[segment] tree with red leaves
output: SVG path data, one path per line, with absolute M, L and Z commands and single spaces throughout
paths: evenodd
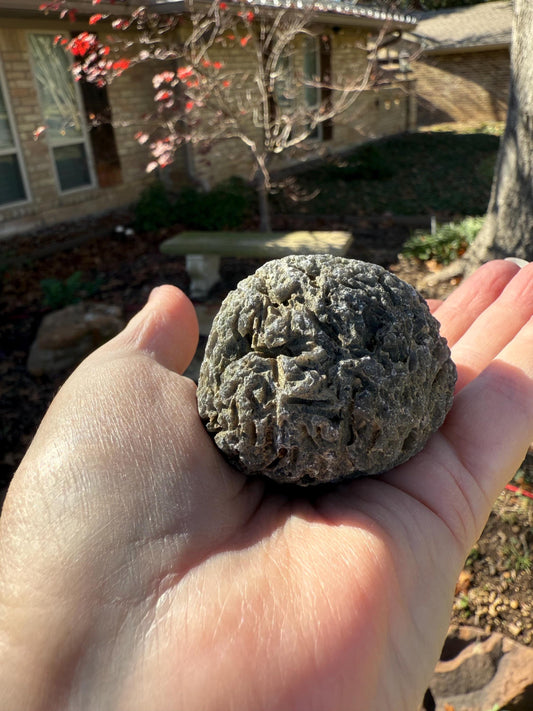
M 103 26 L 104 21 L 111 23 L 112 35 L 102 31 L 103 40 L 95 33 L 84 31 L 67 41 L 61 40 L 72 55 L 74 76 L 101 85 L 108 84 L 130 68 L 144 62 L 160 62 L 161 70 L 153 75 L 155 109 L 146 122 L 146 129 L 138 132 L 136 138 L 150 147 L 152 157 L 147 170 L 163 169 L 171 162 L 177 149 L 187 143 L 194 144 L 204 156 L 217 142 L 231 140 L 243 144 L 253 159 L 255 185 L 258 190 L 261 228 L 267 232 L 270 228 L 268 194 L 272 187 L 271 170 L 277 156 L 288 151 L 293 159 L 312 148 L 316 152 L 316 142 L 311 142 L 325 126 L 330 130 L 334 118 L 348 109 L 371 81 L 372 67 L 370 61 L 359 74 L 352 66 L 338 67 L 333 77 L 329 63 L 321 68 L 303 60 L 306 49 L 328 53 L 330 37 L 316 25 L 316 15 L 311 10 L 253 5 L 243 0 L 186 1 L 186 11 L 180 14 L 165 14 L 140 7 L 121 17 L 95 12 L 89 19 L 90 26 Z M 65 18 L 72 9 L 66 1 L 53 1 L 42 7 L 47 10 L 58 10 Z

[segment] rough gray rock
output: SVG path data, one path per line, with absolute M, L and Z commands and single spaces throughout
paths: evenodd
M 198 401 L 200 415 L 219 448 L 233 465 L 247 474 L 262 474 L 281 482 L 308 485 L 386 471 L 415 455 L 442 423 L 451 405 L 456 374 L 445 339 L 439 336 L 439 325 L 416 290 L 378 265 L 327 255 L 292 256 L 266 263 L 227 296 L 213 324 L 199 378 Z

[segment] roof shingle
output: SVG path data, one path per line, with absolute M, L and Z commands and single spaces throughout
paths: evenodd
M 422 13 L 418 15 L 418 24 L 415 30 L 410 33 L 411 37 L 425 46 L 427 51 L 436 51 L 446 49 L 463 49 L 488 46 L 492 47 L 510 45 L 511 37 L 513 11 L 512 0 L 497 0 L 476 5 Z

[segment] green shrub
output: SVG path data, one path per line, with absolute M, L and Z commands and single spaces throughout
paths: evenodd
M 95 294 L 100 288 L 102 284 L 102 280 L 100 277 L 93 280 L 85 282 L 81 271 L 76 271 L 66 279 L 62 280 L 55 278 L 48 278 L 41 280 L 40 284 L 43 292 L 43 301 L 45 305 L 53 309 L 59 309 L 78 302 L 84 297 L 89 297 Z
M 139 200 L 135 208 L 135 216 L 134 225 L 136 230 L 143 232 L 155 230 L 172 224 L 174 220 L 173 209 L 173 203 L 165 187 L 162 182 L 156 181 L 149 186 L 142 192 Z
M 233 178 L 220 184 L 210 191 L 204 192 L 189 188 L 181 190 L 174 203 L 174 217 L 176 222 L 180 222 L 188 228 L 199 230 L 220 230 L 239 229 L 251 214 L 254 197 L 254 191 L 244 180 L 237 178 Z
M 405 242 L 401 254 L 409 258 L 416 258 L 423 261 L 434 259 L 440 264 L 447 265 L 462 255 L 474 240 L 482 226 L 484 217 L 466 217 L 460 222 L 447 223 L 438 227 L 434 234 L 418 231 Z
M 173 199 L 169 194 L 161 182 L 154 183 L 144 190 L 135 209 L 135 227 L 139 232 L 155 230 L 178 223 L 190 229 L 205 230 L 219 230 L 238 229 L 252 213 L 252 205 L 254 201 L 254 191 L 244 179 L 234 177 L 220 184 L 210 191 L 206 192 L 190 187 L 184 187 Z

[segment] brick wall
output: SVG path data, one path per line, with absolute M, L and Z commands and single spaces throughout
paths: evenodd
M 52 156 L 45 133 L 35 142 L 33 132 L 44 121 L 31 65 L 28 41 L 28 35 L 33 32 L 65 32 L 64 24 L 54 25 L 40 21 L 10 24 L 2 19 L 0 27 L 0 64 L 4 74 L 3 93 L 11 108 L 21 150 L 22 166 L 27 179 L 29 194 L 27 201 L 12 205 L 0 206 L 0 237 L 35 228 L 106 211 L 131 204 L 152 178 L 145 173 L 149 156 L 147 147 L 139 145 L 133 136 L 142 127 L 142 115 L 153 109 L 153 95 L 150 66 L 142 65 L 127 72 L 109 87 L 109 99 L 113 114 L 115 136 L 121 167 L 122 181 L 116 185 L 101 188 L 96 180 L 94 186 L 61 193 L 56 181 Z M 178 154 L 176 170 L 180 165 L 180 158 Z
M 457 54 L 429 55 L 413 64 L 417 84 L 418 104 L 418 124 L 423 125 L 450 121 L 469 122 L 502 121 L 506 118 L 508 97 L 510 64 L 508 50 L 494 50 L 496 51 L 468 52 Z
M 295 162 L 300 158 L 313 158 L 324 152 L 333 153 L 340 152 L 372 138 L 399 133 L 416 128 L 416 109 L 413 82 L 403 81 L 390 86 L 353 92 L 353 101 L 345 111 L 334 118 L 331 139 L 326 141 L 316 140 L 306 140 L 303 152 L 288 150 L 273 161 L 272 170 L 280 169 Z M 332 86 L 356 86 L 360 83 L 367 67 L 367 58 L 364 49 L 366 42 L 366 31 L 350 28 L 335 31 L 327 30 L 331 42 Z M 196 154 L 195 159 L 196 171 L 210 186 L 235 175 L 240 175 L 248 179 L 253 175 L 254 165 L 249 149 L 236 139 L 217 142 L 204 156 Z M 226 48 L 215 58 L 223 62 L 226 69 L 249 71 L 254 57 L 247 58 L 246 52 Z M 256 134 L 257 142 L 261 141 L 259 129 Z
M 35 142 L 33 132 L 44 120 L 30 61 L 28 33 L 46 31 L 56 34 L 65 32 L 65 25 L 55 19 L 17 20 L 1 18 L 0 23 L 0 61 L 5 79 L 3 90 L 12 110 L 15 130 L 19 138 L 23 167 L 29 191 L 28 200 L 15 205 L 0 206 L 0 237 L 30 229 L 105 211 L 133 203 L 152 177 L 146 174 L 146 165 L 150 159 L 147 147 L 139 145 L 134 136 L 137 131 L 147 127 L 142 117 L 153 110 L 152 66 L 142 63 L 126 72 L 108 88 L 108 98 L 112 110 L 114 131 L 121 166 L 122 180 L 119 184 L 106 187 L 95 186 L 61 193 L 56 180 L 52 154 L 45 133 Z M 363 91 L 345 112 L 334 119 L 331 139 L 327 141 L 309 141 L 307 155 L 312 158 L 325 149 L 330 152 L 340 151 L 370 138 L 401 132 L 412 127 L 413 109 L 411 83 L 405 82 L 396 86 Z M 216 144 L 205 156 L 193 147 L 188 152 L 188 161 L 184 150 L 178 153 L 174 163 L 166 172 L 168 180 L 175 186 L 188 180 L 188 167 L 192 167 L 199 178 L 210 186 L 234 175 L 251 176 L 253 165 L 249 150 L 238 140 L 226 140 Z M 331 68 L 335 82 L 342 83 L 347 78 L 356 83 L 366 69 L 365 32 L 346 28 L 333 32 L 326 28 L 331 40 Z M 218 56 L 212 56 L 212 60 L 220 59 L 228 69 L 250 70 L 250 57 L 229 45 L 220 47 Z M 291 160 L 292 156 L 284 156 L 278 165 Z M 161 72 L 165 67 L 159 62 L 156 69 Z

